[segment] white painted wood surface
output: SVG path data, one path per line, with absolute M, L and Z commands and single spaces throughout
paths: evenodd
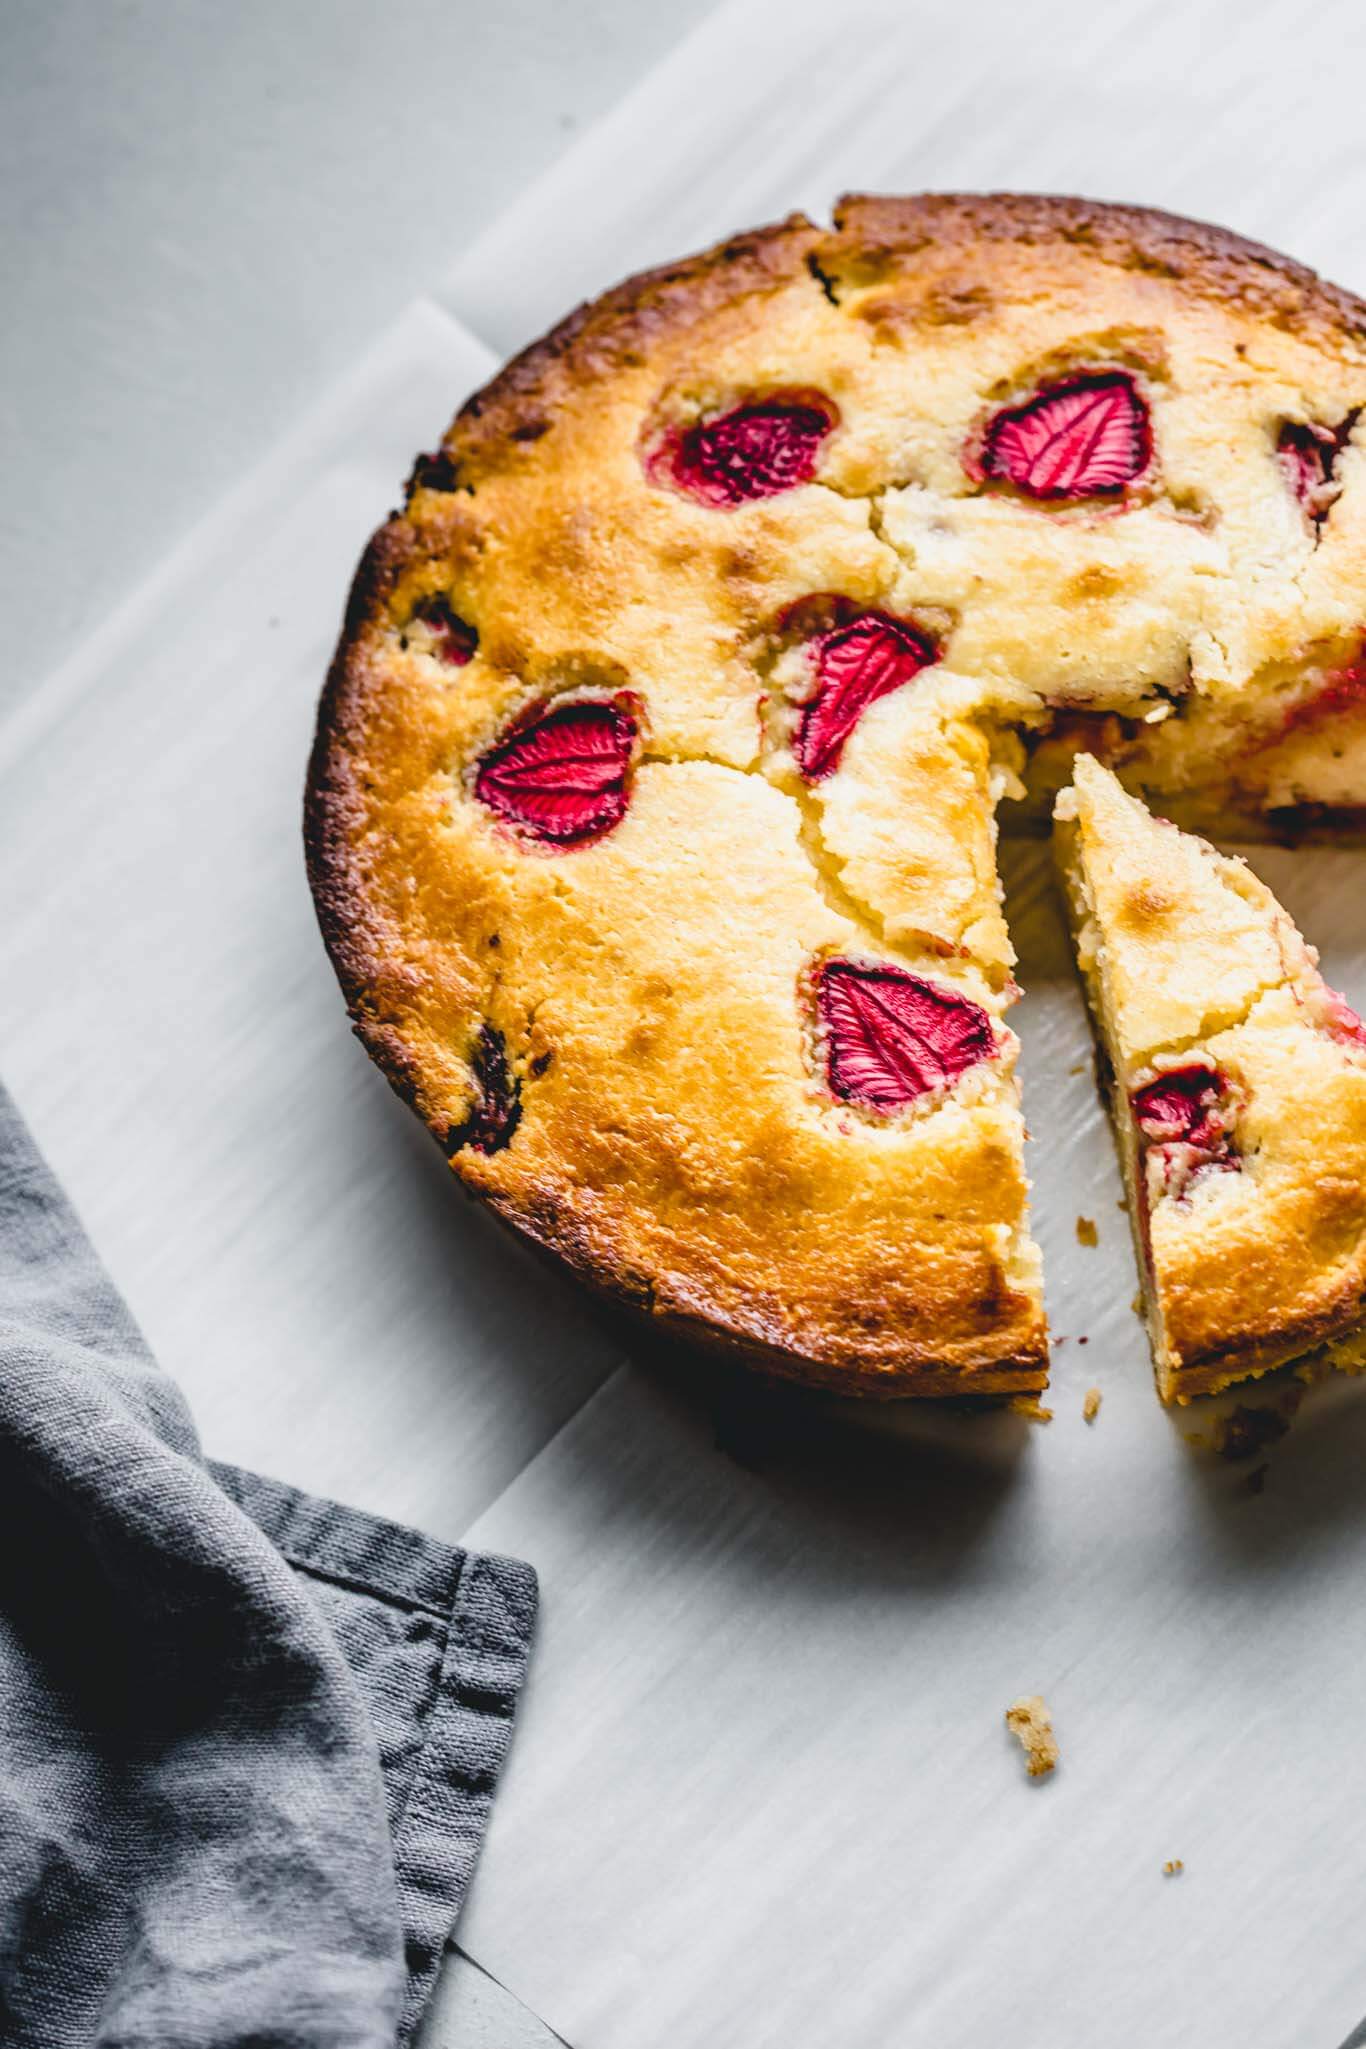
M 1151 1396 L 1110 1149 L 1090 1080 L 1084 1023 L 1039 856 L 1011 856 L 1012 920 L 1029 992 L 1018 1013 L 1058 1360 L 1050 1428 L 910 1416 L 888 1431 L 801 1402 L 722 1402 L 720 1449 L 712 1385 L 620 1362 L 586 1310 L 454 1197 L 435 1154 L 350 1044 L 311 923 L 297 847 L 297 796 L 313 698 L 355 551 L 420 446 L 498 352 L 519 344 L 624 270 L 850 186 L 999 185 L 1090 191 L 1222 218 L 1366 287 L 1366 181 L 1343 98 L 1366 40 L 1357 9 L 1056 0 L 1033 9 L 749 0 L 726 6 L 465 253 L 440 286 L 451 317 L 418 305 L 194 545 L 0 731 L 0 1062 L 165 1360 L 187 1382 L 210 1448 L 400 1516 L 532 1557 L 544 1580 L 544 1624 L 521 1728 L 461 1938 L 469 1953 L 579 2049 L 885 2049 L 885 2044 L 1330 2049 L 1366 2011 L 1363 1660 L 1354 1593 L 1366 1569 L 1366 1404 L 1350 1389 L 1298 1425 L 1258 1500 L 1195 1464 Z M 1366 999 L 1366 864 L 1359 855 L 1258 856 L 1353 998 Z M 1054 1782 L 1027 1786 L 1000 1722 L 1009 1698 L 1038 1688 L 1055 1708 L 1065 1762 Z M 1100 1219 L 1098 1250 L 1077 1248 L 1076 1214 Z M 429 2049 L 459 2033 L 454 1987 Z M 1094 1430 L 1079 1415 L 1092 1381 L 1106 1393 Z

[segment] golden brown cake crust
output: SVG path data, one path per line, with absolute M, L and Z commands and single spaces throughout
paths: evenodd
M 1260 322 L 1289 327 L 1325 346 L 1366 342 L 1366 303 L 1282 254 L 1221 227 L 1150 209 L 1063 196 L 996 193 L 845 197 L 833 210 L 837 236 L 817 260 L 833 271 L 837 261 L 869 263 L 884 255 L 899 262 L 928 249 L 947 267 L 986 240 L 1040 247 L 1044 274 L 1059 242 L 1082 250 L 1106 264 L 1168 280 L 1183 291 L 1197 293 Z
M 1221 231 L 1154 213 L 1060 198 L 845 199 L 828 233 L 797 216 L 631 280 L 574 314 L 471 399 L 362 559 L 321 705 L 305 810 L 309 872 L 324 936 L 362 1042 L 444 1145 L 461 1180 L 509 1223 L 613 1299 L 798 1378 L 877 1393 L 1018 1392 L 1043 1386 L 1047 1348 L 1035 1257 L 1024 1233 L 1024 1180 L 1012 1037 L 999 1021 L 1013 989 L 991 858 L 1001 729 L 1045 717 L 1046 681 L 993 661 L 988 649 L 1011 590 L 978 631 L 956 596 L 941 605 L 907 526 L 922 504 L 920 447 L 942 403 L 955 422 L 971 396 L 960 356 L 1013 321 L 978 382 L 994 390 L 1012 363 L 1052 362 L 1094 289 L 1100 352 L 1165 377 L 1153 331 L 1170 312 L 1207 348 L 1205 305 L 1226 333 L 1261 337 L 1287 387 L 1318 364 L 1332 389 L 1366 365 L 1366 309 L 1293 263 Z M 997 1054 L 943 1102 L 883 1124 L 821 1098 L 801 993 L 811 962 L 835 956 L 908 964 L 987 1008 Z M 610 836 L 572 855 L 521 850 L 469 800 L 468 767 L 541 694 L 602 699 L 625 691 L 643 706 L 630 814 Z M 804 791 L 755 714 L 784 684 L 775 620 L 810 592 L 924 620 L 949 645 L 923 686 L 871 708 L 830 782 Z M 693 419 L 748 389 L 829 392 L 841 419 L 817 479 L 800 491 L 716 516 L 648 485 L 640 455 L 653 423 Z M 1086 529 L 1084 545 L 1103 554 L 1125 528 L 1133 561 L 1084 571 L 1100 594 L 1117 573 L 1142 597 L 1170 545 L 1186 551 L 1190 592 L 1209 587 L 1206 542 L 1174 496 Z M 507 1143 L 485 1153 L 460 1140 L 478 1093 L 476 1034 L 488 1027 L 506 1049 L 522 1119 Z M 887 375 L 908 346 L 934 356 L 920 423 L 903 449 L 887 441 Z M 479 635 L 471 666 L 445 677 L 413 621 L 431 595 L 447 599 Z M 957 796 L 909 852 L 895 829 L 895 800 L 939 786 Z M 1254 656 L 1270 660 L 1288 633 L 1276 600 Z M 1071 603 L 1065 562 L 1029 579 Z M 1115 674 L 1132 669 L 1122 631 L 1110 656 Z

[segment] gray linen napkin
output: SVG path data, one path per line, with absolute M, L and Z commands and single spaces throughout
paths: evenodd
M 0 1092 L 0 2043 L 15 2049 L 391 2049 L 414 2031 L 477 1854 L 525 1666 L 536 1608 L 535 1577 L 524 1564 L 470 1554 L 254 1475 L 204 1464 L 184 1401 L 157 1366 L 2 1088 Z

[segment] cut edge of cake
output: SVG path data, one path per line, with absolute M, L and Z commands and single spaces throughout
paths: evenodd
M 1366 1035 L 1356 1014 L 1319 976 L 1316 956 L 1267 887 L 1240 861 L 1153 814 L 1099 762 L 1082 755 L 1055 811 L 1055 853 L 1125 1185 L 1159 1394 L 1166 1404 L 1181 1403 L 1283 1367 L 1366 1371 L 1366 1207 L 1359 1184 L 1366 1161 Z M 1175 923 L 1189 932 L 1185 954 L 1150 935 Z M 1221 962 L 1224 1001 L 1210 1000 L 1221 940 L 1241 961 Z M 1325 1134 L 1325 1157 L 1305 1159 L 1305 1131 Z M 1303 1101 L 1294 1092 L 1299 1062 L 1305 1074 Z M 1193 1005 L 1207 1012 L 1186 1031 Z M 1190 992 L 1175 986 L 1188 968 Z

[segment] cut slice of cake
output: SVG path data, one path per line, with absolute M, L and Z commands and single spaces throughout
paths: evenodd
M 1095 1030 L 1110 1083 L 1114 1124 L 1128 1188 L 1160 1395 L 1178 1402 L 1321 1350 L 1348 1367 L 1366 1347 L 1366 1026 L 1319 975 L 1314 954 L 1270 892 L 1246 865 L 1152 814 L 1097 761 L 1082 755 L 1056 807 L 1056 846 Z

